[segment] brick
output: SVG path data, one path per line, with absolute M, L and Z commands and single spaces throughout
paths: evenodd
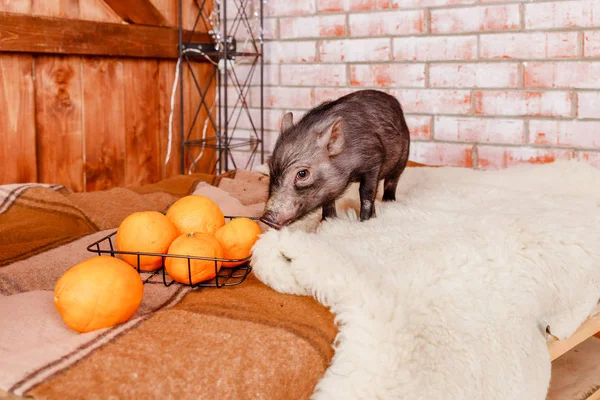
M 426 116 L 406 115 L 405 117 L 407 124 L 409 128 L 411 138 L 417 140 L 430 140 L 432 136 L 431 124 L 432 120 L 432 116 Z
M 519 86 L 519 76 L 520 78 L 519 64 L 515 63 L 477 63 L 459 64 L 454 63 L 450 64 L 434 64 L 430 65 L 429 74 L 429 87 L 451 87 L 462 88 L 466 87 L 483 88 L 513 88 Z
M 479 3 L 483 3 L 481 4 L 488 3 L 502 3 L 507 1 L 505 0 L 480 0 Z M 514 1 L 523 2 L 527 2 L 532 0 L 512 0 Z
M 525 15 L 525 28 L 530 29 L 563 28 L 586 27 L 591 27 L 600 26 L 600 0 L 593 0 L 591 1 L 578 1 L 546 2 L 529 4 L 525 5 L 524 13 Z
M 350 14 L 349 19 L 349 31 L 351 36 L 377 36 L 417 34 L 424 33 L 426 29 L 426 10 L 411 10 L 409 11 L 395 11 L 389 12 L 367 13 Z
M 386 38 L 378 38 L 376 39 L 356 39 L 338 40 L 322 41 L 319 49 L 321 62 L 357 62 L 380 61 L 386 61 L 390 59 L 390 39 Z
M 577 96 L 577 118 L 591 118 L 600 119 L 600 92 L 579 92 Z
M 439 6 L 467 5 L 476 3 L 476 0 L 392 0 L 392 8 L 398 9 L 413 8 L 438 7 Z
M 464 142 L 494 143 L 501 144 L 519 144 L 523 143 L 525 138 L 524 121 L 516 119 L 490 119 L 462 117 L 436 117 L 434 136 L 436 140 Z
M 584 31 L 583 54 L 584 57 L 600 57 L 600 31 Z
M 244 41 L 251 38 L 248 30 L 245 25 L 240 25 L 239 29 L 235 33 L 239 51 L 255 51 L 252 46 L 252 44 L 249 40 L 244 47 Z M 264 18 L 264 27 L 263 34 L 264 39 L 269 40 L 278 38 L 278 31 L 277 18 Z M 258 40 L 260 32 L 260 25 L 257 23 L 251 23 L 250 26 L 253 37 Z M 233 18 L 232 20 L 228 20 L 228 29 L 234 22 Z
M 272 63 L 287 63 L 310 62 L 316 62 L 316 41 L 295 41 L 293 42 L 264 42 L 265 61 Z
M 320 12 L 335 12 L 361 10 L 372 10 L 385 9 L 389 8 L 389 0 L 317 0 L 317 7 Z
M 536 62 L 524 63 L 524 70 L 523 83 L 525 87 L 554 88 L 571 88 L 600 89 L 600 62 L 579 61 L 575 62 Z
M 468 90 L 447 90 L 425 89 L 405 89 L 401 90 L 392 90 L 391 94 L 395 96 L 401 103 L 403 108 L 406 113 L 430 114 L 469 114 L 471 111 L 471 92 Z
M 293 1 L 287 0 L 270 0 L 263 5 L 263 9 L 265 16 L 293 16 L 314 14 L 316 11 L 316 0 L 311 0 Z
M 260 108 L 249 108 L 250 118 L 244 110 L 240 115 L 238 126 L 239 129 L 251 130 L 253 124 L 256 129 L 260 129 Z M 277 109 L 263 109 L 264 127 L 265 130 L 279 130 L 280 126 L 280 122 L 283 115 L 283 110 Z
M 572 159 L 575 155 L 574 151 L 554 149 L 545 149 L 526 147 L 507 147 L 485 146 L 478 146 L 477 152 L 478 154 L 478 168 L 485 169 L 500 169 L 523 164 L 538 164 L 551 163 L 558 159 Z
M 358 65 L 352 65 L 350 71 L 350 86 L 381 87 L 425 87 L 425 64 L 360 64 Z
M 277 65 L 273 65 L 265 64 L 264 66 L 263 77 L 264 85 L 279 85 L 279 68 Z M 250 72 L 251 68 L 249 64 L 238 64 L 234 66 L 235 73 L 241 84 L 245 82 Z M 257 64 L 252 74 L 251 83 L 252 86 L 260 86 L 260 64 Z
M 249 170 L 256 166 L 260 165 L 260 155 L 258 151 L 253 154 L 251 150 L 245 151 L 236 149 L 231 151 L 231 157 L 229 163 L 230 167 L 234 169 L 234 164 L 237 169 Z M 231 158 L 235 161 L 235 164 L 232 163 Z
M 265 108 L 291 108 L 306 109 L 311 108 L 313 100 L 312 88 L 304 88 L 268 87 L 264 89 L 264 104 Z M 254 108 L 260 103 L 260 91 L 254 89 L 251 93 L 251 104 Z
M 542 116 L 565 117 L 571 116 L 572 100 L 572 94 L 567 92 L 549 92 L 527 91 L 481 91 L 475 93 L 475 113 L 478 114 L 502 116 Z
M 495 59 L 504 59 L 508 58 L 527 59 L 564 58 L 574 58 L 578 56 L 577 52 L 578 44 L 578 36 L 577 32 L 536 32 L 532 33 L 512 33 L 492 34 L 482 35 L 480 39 L 480 53 L 482 58 Z
M 345 11 L 349 10 L 349 0 L 317 0 L 317 8 L 319 12 L 338 12 Z
M 412 142 L 410 149 L 410 160 L 416 162 L 434 166 L 473 167 L 473 146 L 471 145 L 428 142 Z
M 389 0 L 350 0 L 350 10 L 370 10 L 385 9 L 389 8 Z
M 356 90 L 345 88 L 315 88 L 314 92 L 313 107 L 327 101 L 335 100 Z
M 531 120 L 529 123 L 530 143 L 539 145 L 595 149 L 600 149 L 600 121 L 583 121 L 573 120 L 567 121 L 545 120 Z
M 281 65 L 281 85 L 319 86 L 337 86 L 346 85 L 346 64 L 291 64 L 291 65 Z
M 520 25 L 520 9 L 518 4 L 505 5 L 448 9 L 437 9 L 431 11 L 431 32 L 436 33 L 452 33 L 505 30 L 519 29 Z
M 586 162 L 595 167 L 600 168 L 600 152 L 578 152 L 577 154 L 577 158 L 578 160 Z
M 346 23 L 344 15 L 326 15 L 324 16 L 280 18 L 280 39 L 294 38 L 325 37 L 331 37 L 344 36 L 346 33 Z
M 394 49 L 394 60 L 400 60 L 428 61 L 445 60 L 469 60 L 477 57 L 477 40 L 476 36 L 444 36 L 442 37 L 419 37 L 395 38 L 393 43 Z

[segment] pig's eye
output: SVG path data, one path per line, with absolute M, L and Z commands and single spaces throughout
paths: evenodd
M 298 179 L 301 180 L 302 180 L 306 179 L 309 175 L 309 171 L 305 169 L 298 171 L 297 176 Z

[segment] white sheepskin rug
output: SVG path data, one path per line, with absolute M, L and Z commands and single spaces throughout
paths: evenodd
M 313 232 L 292 228 L 264 233 L 254 248 L 252 264 L 258 278 L 279 292 L 312 296 L 334 312 L 339 329 L 333 361 L 315 389 L 313 399 L 455 399 L 459 400 L 494 399 L 545 400 L 551 376 L 545 329 L 560 339 L 569 337 L 595 308 L 600 297 L 600 170 L 578 162 L 559 162 L 549 165 L 520 167 L 499 171 L 478 171 L 455 168 L 408 168 L 401 179 L 395 203 L 377 203 L 377 218 L 364 222 L 356 221 L 357 192 L 349 193 L 339 207 L 346 215 L 324 222 Z

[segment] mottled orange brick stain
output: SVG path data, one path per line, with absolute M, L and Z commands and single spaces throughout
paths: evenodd
M 345 25 L 336 25 L 332 26 L 322 27 L 320 31 L 320 35 L 323 36 L 343 36 L 346 34 L 346 30 Z
M 431 125 L 432 117 L 426 116 L 414 116 L 409 115 L 405 116 L 410 133 L 412 139 L 421 140 L 427 140 L 431 139 Z
M 385 9 L 389 8 L 389 0 L 350 0 L 350 9 L 354 11 L 374 10 L 381 9 Z

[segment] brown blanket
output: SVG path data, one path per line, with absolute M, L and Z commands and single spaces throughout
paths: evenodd
M 136 315 L 124 325 L 85 334 L 77 334 L 66 327 L 53 306 L 53 289 L 57 279 L 71 266 L 94 255 L 86 250 L 86 246 L 115 229 L 128 214 L 140 210 L 164 210 L 178 198 L 194 192 L 213 197 L 229 215 L 259 215 L 266 197 L 267 179 L 259 174 L 239 171 L 222 177 L 198 175 L 181 176 L 137 189 L 115 189 L 99 192 L 74 194 L 59 186 L 0 186 L 0 398 L 8 393 L 49 399 L 108 398 L 184 398 L 253 399 L 260 398 L 299 399 L 308 398 L 333 356 L 332 345 L 337 332 L 332 315 L 312 298 L 279 294 L 257 281 L 251 274 L 242 285 L 229 288 L 211 288 L 192 290 L 177 284 L 168 287 L 145 284 L 144 300 Z

